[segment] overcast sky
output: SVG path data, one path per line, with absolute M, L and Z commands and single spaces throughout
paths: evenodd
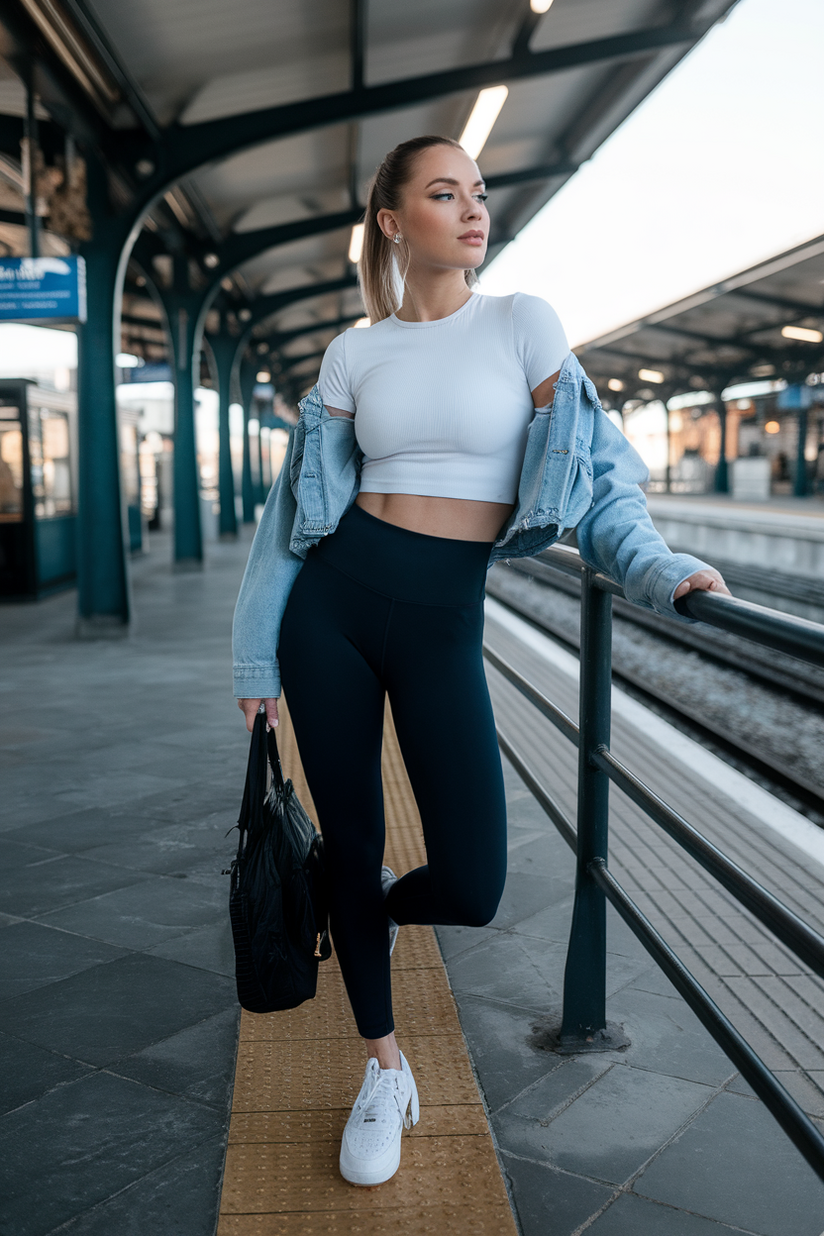
M 713 30 L 499 256 L 482 277 L 482 290 L 496 295 L 521 290 L 544 297 L 556 307 L 573 346 L 824 232 L 824 0 L 741 0 L 726 21 Z

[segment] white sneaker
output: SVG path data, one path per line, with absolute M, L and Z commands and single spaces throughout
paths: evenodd
M 390 867 L 384 865 L 381 870 L 381 883 L 384 899 L 387 895 L 393 884 L 397 882 L 398 878 Z M 399 925 L 390 917 L 388 917 L 390 946 L 389 951 L 391 956 L 393 950 L 396 942 L 399 930 Z
M 374 1186 L 389 1180 L 400 1166 L 402 1129 L 411 1128 L 419 1120 L 419 1103 L 416 1085 L 407 1061 L 401 1052 L 401 1069 L 380 1069 L 377 1059 L 369 1058 L 364 1081 L 344 1130 L 340 1155 L 340 1171 L 345 1180 L 355 1185 Z

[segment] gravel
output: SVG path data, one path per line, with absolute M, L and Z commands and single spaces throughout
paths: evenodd
M 785 773 L 824 797 L 824 716 L 819 708 L 808 706 L 750 678 L 745 672 L 728 668 L 643 629 L 616 615 L 613 622 L 613 664 L 616 674 L 644 691 L 663 696 L 669 704 L 765 761 L 779 766 Z M 490 572 L 486 588 L 489 594 L 509 604 L 540 625 L 547 623 L 558 637 L 577 647 L 580 609 L 577 599 L 500 564 Z M 712 745 L 702 733 L 701 743 L 824 827 L 824 817 L 731 755 L 726 747 Z M 673 721 L 672 710 L 665 706 L 660 712 Z M 689 733 L 688 720 L 678 723 Z

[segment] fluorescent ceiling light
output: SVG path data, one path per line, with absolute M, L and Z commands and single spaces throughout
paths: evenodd
M 508 86 L 502 85 L 481 90 L 469 118 L 459 139 L 459 143 L 473 159 L 478 159 L 508 95 Z
M 256 375 L 256 382 L 260 384 L 268 384 L 271 380 L 271 375 L 269 371 L 261 370 Z
M 640 380 L 659 384 L 665 382 L 665 376 L 663 372 L 647 369 L 640 369 L 638 372 L 638 376 Z
M 624 389 L 624 384 L 622 380 L 615 378 L 608 379 L 608 388 L 612 391 L 617 392 Z
M 135 355 L 126 353 L 118 353 L 115 358 L 115 363 L 118 368 L 124 369 L 142 367 L 144 361 L 139 357 Z
M 40 29 L 70 72 L 97 104 L 111 107 L 120 100 L 120 91 L 116 82 L 103 64 L 70 14 L 61 12 L 59 6 L 49 0 L 22 0 L 23 6 Z
M 350 263 L 357 264 L 360 259 L 363 247 L 364 231 L 364 223 L 359 223 L 354 225 L 352 230 L 348 255 Z
M 553 0 L 530 0 L 530 6 L 533 12 L 537 14 L 542 14 L 547 12 L 551 6 Z
M 369 317 L 362 317 L 354 323 L 354 328 L 365 328 L 370 326 L 371 324 Z
M 819 330 L 790 325 L 782 327 L 781 333 L 783 337 L 796 340 L 814 343 L 821 343 L 824 339 L 824 334 Z

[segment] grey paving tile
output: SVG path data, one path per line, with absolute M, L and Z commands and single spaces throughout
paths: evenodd
M 637 1194 L 766 1236 L 821 1236 L 824 1219 L 824 1186 L 760 1102 L 727 1091 L 717 1096 L 700 1116 L 643 1172 L 633 1187 Z
M 553 875 L 535 874 L 515 871 L 508 875 L 504 892 L 498 911 L 492 922 L 491 926 L 505 929 L 523 921 L 545 907 L 565 897 L 569 893 L 570 884 L 568 879 L 562 879 Z
M 524 1236 L 571 1236 L 579 1231 L 582 1225 L 608 1201 L 613 1192 L 609 1188 L 596 1182 L 560 1172 L 548 1166 L 517 1159 L 511 1155 L 503 1154 L 502 1159 L 505 1170 L 510 1179 L 517 1211 Z
M 233 981 L 192 967 L 140 954 L 130 954 L 124 958 L 94 967 L 61 982 L 18 997 L 0 1006 L 0 1030 L 41 1046 L 91 1064 L 105 1065 L 232 1006 L 237 999 Z
M 216 1135 L 198 1144 L 193 1150 L 172 1160 L 84 1214 L 61 1229 L 67 1236 L 161 1236 L 211 1236 L 216 1226 L 225 1149 L 225 1137 Z
M 111 961 L 125 954 L 122 949 L 34 922 L 19 920 L 10 926 L 3 936 L 3 946 L 0 950 L 0 999 L 7 999 L 63 979 L 103 962 Z
M 547 1053 L 549 1061 L 554 1059 L 556 1066 L 495 1113 L 495 1127 L 501 1146 L 509 1151 L 534 1157 L 530 1152 L 530 1130 L 540 1141 L 549 1123 L 599 1079 L 615 1066 L 614 1060 L 607 1054 L 595 1054 L 578 1058 L 557 1056 Z
M 488 939 L 494 938 L 498 933 L 495 928 L 486 927 L 445 926 L 440 924 L 435 930 L 442 956 L 448 960 Z
M 144 831 L 136 835 L 94 846 L 82 852 L 84 857 L 150 873 L 165 874 L 177 872 L 188 872 L 192 859 L 202 857 L 203 848 L 182 836 L 170 836 L 167 828 Z M 213 865 L 217 868 L 217 858 Z
M 153 828 L 160 827 L 161 822 L 142 815 L 130 803 L 119 807 L 82 809 L 53 814 L 50 818 L 5 834 L 15 840 L 24 835 L 27 842 L 66 853 L 74 854 L 120 838 L 131 838 Z
M 235 957 L 231 929 L 227 913 L 218 921 L 185 933 L 146 950 L 146 954 L 161 957 L 231 977 L 235 975 Z
M 0 1033 L 0 1115 L 38 1098 L 55 1087 L 75 1080 L 90 1073 L 91 1067 L 67 1056 L 52 1052 L 9 1035 Z
M 13 879 L 0 883 L 0 908 L 7 913 L 33 917 L 109 891 L 137 884 L 146 878 L 141 873 L 71 856 L 60 856 L 42 863 L 17 869 Z
M 505 1129 L 507 1147 L 531 1158 L 612 1184 L 623 1183 L 682 1126 L 712 1095 L 711 1089 L 702 1085 L 621 1064 L 616 1064 L 601 1076 L 578 1098 L 552 1119 L 548 1109 L 545 1128 L 538 1117 L 522 1118 L 508 1112 L 500 1117 Z
M 642 991 L 630 985 L 608 1000 L 607 1017 L 622 1026 L 630 1041 L 630 1047 L 620 1053 L 620 1059 L 633 1066 L 716 1086 L 735 1076 L 736 1069 L 679 995 L 664 996 Z
M 544 906 L 515 924 L 511 929 L 515 934 L 526 935 L 566 945 L 569 939 L 573 911 L 574 895 L 569 888 L 564 896 Z
M 131 949 L 143 949 L 180 934 L 188 928 L 204 925 L 227 911 L 228 888 L 224 899 L 202 884 L 156 876 L 143 878 L 136 883 L 39 917 L 46 924 L 83 934 Z
M 628 1193 L 617 1198 L 602 1215 L 586 1230 L 594 1236 L 734 1236 L 728 1227 L 721 1228 L 716 1222 L 686 1211 L 660 1205 Z M 742 1233 L 746 1229 L 736 1228 L 734 1234 Z
M 191 1026 L 124 1059 L 110 1063 L 109 1071 L 166 1091 L 203 1102 L 225 1111 L 233 1082 L 239 1028 L 240 1008 L 235 1005 L 196 1025 Z
M 503 932 L 481 942 L 473 948 L 452 958 L 449 968 L 450 984 L 455 992 L 484 997 L 545 1013 L 558 1009 L 561 1000 L 565 946 Z
M 0 872 L 5 874 L 17 869 L 35 865 L 49 860 L 58 856 L 57 850 L 31 844 L 27 834 L 25 842 L 22 836 L 18 839 L 5 834 L 0 839 Z
M 126 772 L 92 774 L 79 783 L 55 795 L 57 801 L 80 806 L 103 807 L 110 803 L 132 801 L 146 796 L 169 792 L 185 785 L 184 777 L 160 777 L 147 772 L 130 770 Z
M 106 1073 L 97 1074 L 52 1091 L 39 1101 L 0 1119 L 0 1194 L 3 1198 L 5 1231 L 16 1236 L 43 1236 L 188 1149 L 222 1134 L 222 1117 L 207 1108 Z
M 536 1018 L 531 1011 L 459 994 L 456 998 L 462 1027 L 469 1043 L 471 1056 L 489 1107 L 494 1111 L 520 1093 L 524 1088 L 561 1065 L 562 1058 L 537 1048 L 534 1030 Z

